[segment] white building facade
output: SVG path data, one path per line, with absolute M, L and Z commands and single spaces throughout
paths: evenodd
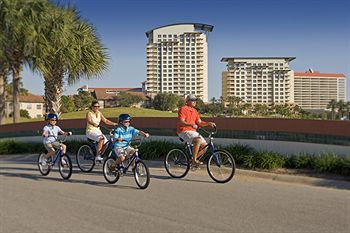
M 181 96 L 185 96 L 189 94 L 193 94 L 201 98 L 204 102 L 208 102 L 208 33 L 213 30 L 213 26 L 205 24 L 191 23 L 184 23 L 180 24 L 173 24 L 160 27 L 151 30 L 145 33 L 148 39 L 147 48 L 147 80 L 142 84 L 146 95 L 153 97 L 159 93 L 172 93 Z
M 327 109 L 328 103 L 333 99 L 337 101 L 341 100 L 346 101 L 346 78 L 344 74 L 328 73 L 321 73 L 317 71 L 310 70 L 306 72 L 295 72 L 294 80 L 295 92 L 295 103 L 301 107 L 305 109 L 312 110 L 323 110 Z
M 241 98 L 243 102 L 255 104 L 277 104 L 294 103 L 294 72 L 290 69 L 289 64 L 296 57 L 228 57 L 226 58 L 222 58 L 221 62 L 227 62 L 227 71 L 222 72 L 222 96 L 226 99 L 230 97 L 237 97 Z

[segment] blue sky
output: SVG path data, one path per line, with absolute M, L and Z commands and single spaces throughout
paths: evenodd
M 347 77 L 347 96 L 350 101 L 350 1 L 344 0 L 242 0 L 176 0 L 171 1 L 159 0 L 53 0 L 62 4 L 69 3 L 76 6 L 80 13 L 81 17 L 87 20 L 95 26 L 99 35 L 111 58 L 109 68 L 102 77 L 87 81 L 83 79 L 73 86 L 65 87 L 65 94 L 73 94 L 78 87 L 87 84 L 91 87 L 141 87 L 141 82 L 146 79 L 146 46 L 147 40 L 145 32 L 154 28 L 169 24 L 185 22 L 192 22 L 210 24 L 214 26 L 214 30 L 209 35 L 209 97 L 221 97 L 221 72 L 226 69 L 225 63 L 220 62 L 222 57 L 247 56 L 292 56 L 297 58 L 289 64 L 294 71 L 302 72 L 310 68 L 326 73 L 344 73 Z M 43 80 L 40 76 L 26 69 L 22 76 L 25 87 L 35 94 L 44 94 Z

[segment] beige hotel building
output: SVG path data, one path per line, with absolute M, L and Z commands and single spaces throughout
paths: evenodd
M 208 102 L 208 33 L 213 31 L 213 26 L 205 24 L 195 23 L 180 23 L 163 26 L 153 29 L 145 33 L 148 39 L 147 48 L 147 77 L 146 81 L 142 83 L 145 94 L 153 98 L 156 94 L 165 92 L 176 94 L 180 96 L 185 96 L 189 94 L 193 94 L 201 98 L 204 102 Z
M 227 62 L 227 71 L 222 73 L 222 94 L 223 98 L 234 97 L 240 97 L 243 102 L 255 104 L 270 104 L 274 103 L 279 104 L 290 103 L 294 103 L 294 72 L 290 69 L 289 64 L 296 57 L 226 57 L 221 60 L 223 62 Z
M 341 100 L 346 101 L 346 79 L 344 74 L 320 73 L 311 69 L 303 73 L 301 72 L 295 72 L 294 77 L 294 89 L 295 95 L 294 99 L 295 103 L 304 109 L 315 110 L 326 109 L 329 102 L 333 99 L 337 101 Z

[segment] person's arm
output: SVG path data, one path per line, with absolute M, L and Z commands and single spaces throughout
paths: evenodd
M 116 126 L 119 124 L 114 122 L 113 122 L 104 117 L 104 115 L 100 112 L 99 114 L 101 115 L 101 119 L 104 123 L 108 125 Z
M 150 134 L 143 131 L 140 131 L 137 133 L 147 138 L 151 135 Z
M 213 128 L 217 126 L 215 124 L 214 122 L 210 122 L 202 121 L 200 117 L 199 116 L 198 112 L 197 111 L 197 116 L 196 123 L 198 126 L 203 127 L 209 126 Z
M 44 127 L 42 135 L 44 137 L 48 137 L 49 133 Z
M 198 126 L 203 127 L 208 126 L 213 128 L 217 126 L 216 125 L 214 122 L 207 122 L 203 121 L 199 118 L 200 119 L 196 121 L 198 122 L 196 122 Z

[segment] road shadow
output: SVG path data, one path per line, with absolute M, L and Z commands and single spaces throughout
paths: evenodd
M 40 174 L 26 174 L 22 173 L 6 172 L 2 172 L 5 170 L 14 170 L 25 171 L 23 170 L 32 171 L 36 169 L 28 168 L 7 168 L 3 169 L 0 167 L 1 173 L 0 171 L 0 176 L 11 177 L 21 178 L 26 179 L 37 181 L 44 180 L 59 182 L 70 183 L 77 183 L 81 184 L 90 185 L 101 187 L 116 189 L 138 189 L 137 187 L 127 186 L 126 185 L 110 184 L 109 183 L 100 181 L 84 180 L 75 179 L 71 177 L 69 180 L 64 180 L 63 178 L 55 177 L 43 176 Z M 56 171 L 51 171 L 54 172 Z

